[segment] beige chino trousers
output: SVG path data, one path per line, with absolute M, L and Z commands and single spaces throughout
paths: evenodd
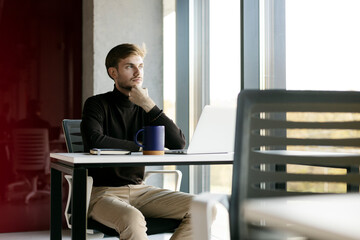
M 188 240 L 192 239 L 191 225 L 190 220 L 190 215 L 189 211 L 193 195 L 181 192 L 177 192 L 165 189 L 161 189 L 143 184 L 140 185 L 130 185 L 119 187 L 93 187 L 89 208 L 89 216 L 99 222 L 116 230 L 120 234 L 120 239 L 132 240 L 130 239 L 139 240 L 148 239 L 146 233 L 146 223 L 144 217 L 161 218 L 170 218 L 183 220 L 172 236 L 170 240 Z

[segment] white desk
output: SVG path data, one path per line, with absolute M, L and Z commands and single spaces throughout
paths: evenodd
M 318 195 L 261 199 L 254 199 L 245 201 L 243 208 L 245 221 L 250 222 L 257 222 L 261 221 L 266 226 L 277 229 L 293 232 L 310 238 L 332 240 L 351 240 L 360 239 L 360 194 L 356 193 L 354 194 L 344 194 Z
M 118 165 L 128 164 L 153 165 L 176 165 L 219 164 L 223 163 L 226 164 L 232 163 L 233 159 L 233 153 L 205 154 L 176 154 L 154 155 L 144 155 L 140 154 L 128 155 L 93 155 L 86 153 L 51 153 L 50 157 L 66 164 L 72 164 L 70 165 L 79 164 L 110 164 L 114 163 Z
M 62 220 L 62 172 L 73 175 L 72 204 L 77 207 L 72 208 L 72 240 L 86 240 L 86 234 L 86 186 L 87 168 L 93 168 L 108 167 L 135 166 L 168 165 L 201 165 L 224 164 L 233 164 L 233 153 L 223 154 L 178 154 L 154 155 L 92 155 L 85 153 L 51 153 L 51 220 L 51 240 L 59 240 L 63 237 L 61 236 Z

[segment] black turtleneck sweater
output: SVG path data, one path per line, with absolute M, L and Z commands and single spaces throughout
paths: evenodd
M 119 92 L 115 86 L 113 91 L 91 97 L 86 100 L 83 110 L 81 129 L 85 152 L 89 152 L 90 148 L 119 148 L 134 151 L 139 151 L 139 147 L 134 141 L 134 137 L 137 131 L 145 126 L 154 125 L 165 125 L 165 147 L 172 149 L 182 149 L 185 145 L 185 138 L 181 130 L 176 126 L 174 122 L 170 119 L 156 106 L 148 113 L 138 106 L 129 101 L 127 96 Z M 144 167 L 122 167 L 120 168 L 101 168 L 89 169 L 88 174 L 93 177 L 94 182 L 93 186 L 123 186 L 129 184 L 139 184 L 143 181 L 144 173 Z

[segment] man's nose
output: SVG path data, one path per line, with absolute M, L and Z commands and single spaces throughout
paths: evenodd
M 140 69 L 138 67 L 134 67 L 134 75 L 139 75 L 140 73 Z

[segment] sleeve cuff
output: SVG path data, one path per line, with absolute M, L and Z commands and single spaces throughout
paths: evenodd
M 162 112 L 161 108 L 160 110 L 159 108 L 156 104 L 147 114 L 148 114 L 150 120 L 150 124 L 151 123 L 155 121 L 161 116 Z

